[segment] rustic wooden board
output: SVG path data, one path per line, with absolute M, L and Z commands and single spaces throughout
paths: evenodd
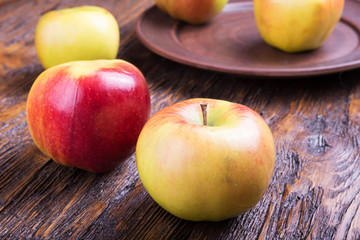
M 134 28 L 136 20 L 144 10 L 153 5 L 152 0 L 140 0 L 72 1 L 68 0 L 36 1 L 17 1 L 5 0 L 0 3 L 0 239 L 7 239 L 226 239 L 360 239 L 360 160 L 359 156 L 360 96 L 360 69 L 315 78 L 283 79 L 250 79 L 238 76 L 197 69 L 167 60 L 149 51 L 137 39 Z M 144 73 L 150 89 L 153 113 L 178 101 L 194 97 L 206 97 L 229 100 L 247 105 L 262 115 L 270 126 L 275 138 L 277 154 L 274 176 L 265 195 L 255 208 L 236 218 L 217 223 L 183 221 L 171 215 L 159 207 L 145 191 L 138 177 L 134 156 L 110 173 L 98 175 L 73 168 L 60 166 L 44 155 L 36 148 L 28 132 L 25 107 L 28 92 L 37 75 L 43 70 L 36 56 L 34 45 L 34 32 L 37 21 L 42 13 L 50 10 L 86 4 L 104 6 L 115 15 L 120 26 L 121 36 L 121 45 L 118 57 L 132 62 Z

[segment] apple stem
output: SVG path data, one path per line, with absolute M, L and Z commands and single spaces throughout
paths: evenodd
M 201 107 L 203 119 L 203 123 L 206 127 L 208 125 L 207 120 L 207 109 L 208 103 L 204 102 L 203 101 L 200 105 Z

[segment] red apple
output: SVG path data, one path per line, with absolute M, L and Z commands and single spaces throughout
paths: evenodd
M 156 3 L 159 9 L 170 15 L 172 18 L 190 23 L 191 24 L 199 24 L 206 23 L 220 13 L 228 1 L 229 0 L 155 0 Z
M 176 216 L 187 220 L 200 221 L 218 221 L 234 217 L 255 206 L 267 189 L 273 173 L 275 158 L 275 150 L 273 136 L 268 126 L 261 116 L 251 109 L 243 105 L 220 100 L 208 99 L 190 99 L 165 108 L 156 113 L 146 124 L 140 134 L 136 148 L 136 158 L 139 176 L 145 188 L 153 199 L 166 210 Z M 201 103 L 207 103 L 207 116 L 202 117 Z
M 130 156 L 134 152 L 139 133 L 150 115 L 150 99 L 147 84 L 143 75 L 134 65 L 122 60 L 97 60 L 93 61 L 84 61 L 70 62 L 47 69 L 36 79 L 29 93 L 27 104 L 27 117 L 29 129 L 34 142 L 43 153 L 51 157 L 54 161 L 67 166 L 71 166 L 98 173 L 110 171 Z

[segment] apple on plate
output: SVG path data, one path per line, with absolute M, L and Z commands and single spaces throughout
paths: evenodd
M 35 43 L 37 54 L 42 65 L 46 69 L 53 66 L 67 62 L 81 60 L 111 59 L 115 59 L 118 52 L 120 41 L 120 34 L 117 22 L 113 15 L 104 8 L 93 6 L 82 6 L 80 7 L 70 8 L 52 11 L 46 13 L 40 18 L 36 27 L 35 36 Z
M 90 61 L 76 61 L 55 66 L 46 70 L 38 76 L 32 86 L 27 99 L 27 117 L 30 133 L 35 143 L 41 151 L 62 165 L 75 167 L 97 173 L 101 173 L 110 171 L 133 154 L 140 131 L 150 116 L 150 96 L 145 78 L 138 68 L 128 62 L 121 60 L 94 60 Z
M 320 47 L 325 40 L 329 37 L 339 20 L 342 14 L 344 4 L 344 0 L 258 0 L 254 0 L 254 11 L 257 27 L 264 41 L 270 45 L 283 51 L 291 53 L 312 50 Z
M 195 221 L 218 221 L 234 217 L 245 212 L 256 205 L 267 189 L 271 179 L 275 162 L 275 150 L 273 137 L 268 125 L 261 116 L 251 109 L 243 105 L 221 100 L 196 98 L 183 101 L 162 109 L 152 116 L 141 131 L 136 148 L 136 157 L 138 172 L 144 187 L 152 198 L 167 211 L 180 218 Z
M 170 15 L 173 19 L 180 20 L 192 24 L 202 24 L 207 22 L 213 18 L 220 13 L 226 4 L 228 0 L 154 0 L 159 9 Z

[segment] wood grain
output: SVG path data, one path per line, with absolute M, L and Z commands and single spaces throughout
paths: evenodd
M 138 41 L 134 29 L 136 20 L 143 11 L 154 4 L 151 0 L 62 1 L 58 0 L 46 1 L 0 1 L 0 201 L 0 239 L 233 239 L 360 239 L 360 161 L 359 157 L 360 105 L 360 69 L 335 74 L 311 78 L 289 79 L 251 79 L 239 76 L 197 69 L 167 60 L 149 51 Z M 36 56 L 34 45 L 34 29 L 39 18 L 45 11 L 85 4 L 104 6 L 114 14 L 119 24 L 121 33 L 121 44 L 118 57 L 134 63 L 145 74 L 151 93 L 152 114 L 165 107 L 179 101 L 194 97 L 207 97 L 228 100 L 244 104 L 261 114 L 268 123 L 274 135 L 277 153 L 275 171 L 270 185 L 264 197 L 253 209 L 236 218 L 217 223 L 183 221 L 171 215 L 157 205 L 145 191 L 138 176 L 134 156 L 110 173 L 97 175 L 73 168 L 60 166 L 44 155 L 36 148 L 28 132 L 25 104 L 28 92 L 37 75 L 43 70 Z

